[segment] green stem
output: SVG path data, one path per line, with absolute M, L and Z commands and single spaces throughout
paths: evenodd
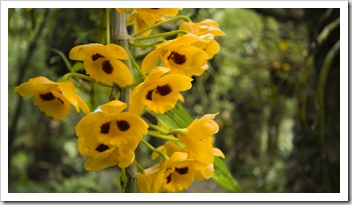
M 132 33 L 132 37 L 135 37 L 142 34 L 143 33 L 148 30 L 158 27 L 163 24 L 174 21 L 182 19 L 183 20 L 187 22 L 192 22 L 192 21 L 189 17 L 180 15 L 181 16 L 176 16 L 165 20 L 152 25 L 145 28 L 133 34 Z
M 165 40 L 161 40 L 159 41 L 158 41 L 148 44 L 136 41 L 134 42 L 129 42 L 129 44 L 135 47 L 147 48 L 148 47 L 154 47 L 154 46 L 162 43 L 166 41 Z
M 320 45 L 328 38 L 331 33 L 331 31 L 335 29 L 336 27 L 340 25 L 340 18 L 338 18 L 332 22 L 325 27 L 322 32 L 318 35 L 317 40 L 318 44 Z
M 116 85 L 114 85 L 111 90 L 110 96 L 109 97 L 109 101 L 115 100 L 117 95 L 119 92 L 118 86 Z
M 332 64 L 334 60 L 340 49 L 340 40 L 338 40 L 335 44 L 329 51 L 324 60 L 323 64 L 319 78 L 317 94 L 317 99 L 319 106 L 319 132 L 320 138 L 319 138 L 322 155 L 323 160 L 328 161 L 329 161 L 327 147 L 325 127 L 325 110 L 324 106 L 325 92 L 326 85 L 328 78 L 329 72 L 332 66 Z M 325 176 L 329 176 L 330 173 L 329 168 L 326 164 L 324 167 Z M 325 177 L 324 179 L 324 183 L 328 188 L 330 185 L 330 181 L 329 177 Z
M 158 150 L 146 141 L 143 139 L 141 141 L 145 146 L 146 144 L 147 148 L 154 152 L 155 152 L 161 156 L 166 162 L 169 158 L 166 154 Z
M 70 62 L 67 58 L 63 52 L 57 49 L 52 48 L 51 50 L 59 55 L 63 60 L 66 66 L 69 71 L 72 71 L 72 66 Z
M 121 168 L 121 179 L 120 177 L 121 191 L 122 193 L 126 193 L 126 188 L 128 181 L 127 175 L 126 174 L 126 170 L 125 168 Z
M 131 165 L 126 168 L 127 172 L 128 179 L 127 188 L 128 193 L 136 193 L 136 187 L 137 171 L 136 160 L 134 160 Z
M 319 111 L 320 117 L 320 129 L 321 143 L 324 144 L 325 142 L 325 125 L 324 118 L 325 120 L 324 113 L 324 98 L 325 89 L 329 72 L 331 68 L 331 66 L 339 50 L 340 46 L 340 40 L 338 40 L 335 44 L 329 51 L 327 55 L 324 60 L 323 64 L 319 78 L 317 94 L 318 103 L 320 108 L 320 113 Z
M 114 9 L 112 10 L 111 11 L 111 30 L 112 40 L 116 43 L 117 43 L 122 40 L 126 40 L 130 38 L 130 37 L 127 31 L 126 23 L 125 14 L 120 14 Z
M 140 164 L 136 161 L 136 165 L 139 172 L 143 174 L 145 173 L 144 170 Z
M 127 66 L 130 70 L 132 73 L 131 55 L 129 49 L 128 40 L 130 37 L 127 31 L 126 23 L 125 14 L 121 14 L 119 13 L 114 9 L 110 10 L 112 11 L 111 18 L 112 18 L 111 22 L 112 30 L 111 28 L 113 42 L 116 43 L 124 48 L 129 57 L 125 62 Z M 126 168 L 128 181 L 127 182 L 126 192 L 131 193 L 137 192 L 136 191 L 136 185 L 137 171 L 136 164 L 135 160 L 134 160 L 131 165 Z M 131 91 L 130 87 L 125 89 L 121 89 L 120 94 L 120 100 L 126 103 L 127 107 L 126 111 L 127 111 L 130 103 L 130 95 Z
M 106 15 L 106 44 L 110 44 L 110 10 L 111 10 L 110 8 L 106 8 L 106 13 L 105 11 Z
M 90 95 L 90 106 L 88 107 L 94 108 L 98 107 L 98 104 L 95 95 L 96 97 L 96 84 L 94 83 L 90 83 L 91 87 L 91 91 L 89 97 Z
M 182 128 L 178 129 L 173 129 L 169 131 L 165 130 L 162 128 L 156 125 L 150 124 L 148 124 L 150 128 L 151 128 L 158 131 L 163 135 L 170 135 L 177 134 L 186 135 L 186 129 Z
M 167 134 L 170 132 L 166 130 L 165 130 L 162 128 L 156 125 L 152 124 L 148 124 L 149 128 L 151 128 L 158 131 L 163 134 Z
M 59 81 L 60 82 L 64 82 L 68 80 L 73 77 L 80 78 L 97 84 L 107 87 L 114 87 L 114 85 L 109 85 L 101 83 L 96 82 L 93 78 L 92 78 L 83 74 L 71 72 L 72 73 L 68 73 L 63 76 Z
M 144 78 L 145 78 L 145 76 L 142 71 L 141 69 L 135 60 L 133 56 L 130 56 L 131 61 L 134 67 L 138 73 L 138 74 Z
M 189 33 L 188 31 L 184 30 L 176 30 L 174 31 L 173 31 L 157 34 L 152 35 L 143 37 L 137 37 L 133 39 L 137 41 L 143 40 L 157 38 L 169 36 L 179 34 L 185 34 Z
M 68 80 L 70 78 L 75 77 L 87 80 L 93 82 L 97 82 L 94 79 L 90 77 L 83 74 L 77 73 L 68 73 L 64 75 L 60 80 L 60 82 L 64 82 Z
M 185 128 L 182 128 L 178 129 L 173 129 L 169 134 L 173 135 L 174 134 L 180 134 L 185 136 L 187 134 L 187 130 Z
M 178 138 L 173 137 L 168 135 L 164 135 L 154 131 L 148 131 L 147 135 L 161 139 L 165 140 L 174 141 L 179 141 Z

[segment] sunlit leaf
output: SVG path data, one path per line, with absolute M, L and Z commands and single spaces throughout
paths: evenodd
M 214 168 L 215 170 L 212 179 L 214 181 L 223 187 L 237 193 L 242 192 L 242 188 L 241 187 L 234 177 L 231 174 L 231 173 L 224 162 L 223 161 L 223 160 L 218 157 L 215 157 L 214 164 Z
M 192 123 L 193 119 L 189 114 L 183 107 L 182 104 L 178 103 L 173 109 L 163 114 L 154 114 L 154 115 L 158 120 L 161 124 L 163 124 L 168 127 L 173 129 L 178 128 L 184 128 L 188 127 L 188 125 Z

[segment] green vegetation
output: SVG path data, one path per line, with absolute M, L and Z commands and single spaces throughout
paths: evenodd
M 195 185 L 187 192 L 222 192 L 240 191 L 241 187 L 243 192 L 306 192 L 304 183 L 298 184 L 298 181 L 308 178 L 311 182 L 310 192 L 339 192 L 339 139 L 339 124 L 333 125 L 334 120 L 339 119 L 339 112 L 331 113 L 331 109 L 339 102 L 339 76 L 337 72 L 328 78 L 329 67 L 340 69 L 334 60 L 337 48 L 331 50 L 329 64 L 324 66 L 326 54 L 335 43 L 337 30 L 335 10 L 318 25 L 318 18 L 303 16 L 299 21 L 296 17 L 283 22 L 275 16 L 253 9 L 185 9 L 180 13 L 190 16 L 194 22 L 209 18 L 217 21 L 225 36 L 216 37 L 222 49 L 209 63 L 209 70 L 203 75 L 193 80 L 193 89 L 183 95 L 186 101 L 183 105 L 194 119 L 206 113 L 219 113 L 216 119 L 221 128 L 214 138 L 216 147 L 220 148 L 226 156 L 225 162 L 232 174 L 221 171 L 220 175 L 235 178 L 233 186 L 225 189 L 216 184 L 204 190 Z M 85 171 L 83 167 L 84 160 L 77 150 L 75 131 L 75 126 L 84 114 L 72 112 L 62 121 L 55 121 L 46 117 L 32 104 L 32 99 L 22 98 L 14 91 L 14 87 L 34 76 L 42 75 L 55 80 L 68 71 L 67 65 L 71 64 L 71 69 L 79 69 L 81 65 L 73 61 L 65 62 L 64 57 L 74 45 L 101 41 L 105 30 L 101 20 L 104 15 L 105 9 L 34 9 L 30 11 L 12 8 L 9 20 L 8 42 L 9 76 L 9 192 L 108 192 L 120 192 L 118 168 L 111 168 L 95 173 Z M 89 97 L 84 91 L 110 93 L 106 88 L 98 86 L 93 88 L 82 86 L 77 92 L 87 101 Z M 318 33 L 335 19 L 335 22 L 320 40 L 319 44 L 312 47 Z M 103 99 L 93 99 L 89 101 L 95 106 L 101 105 Z M 136 154 L 142 156 L 149 151 L 140 146 Z M 308 166 L 303 174 L 298 171 L 303 164 Z M 224 179 L 216 175 L 214 180 L 221 184 Z M 323 15 L 325 11 L 313 10 L 317 16 Z M 316 163 L 322 158 L 325 164 L 320 167 Z M 325 68 L 321 78 L 317 77 L 322 67 Z M 327 86 L 328 81 L 329 87 L 317 90 L 318 85 Z M 338 100 L 332 103 L 327 96 Z M 314 166 L 318 166 L 319 172 L 314 172 Z M 298 155 L 295 148 L 303 150 Z M 325 127 L 325 132 L 321 133 L 321 127 Z M 319 177 L 324 182 L 317 182 Z M 320 78 L 326 82 L 318 82 Z

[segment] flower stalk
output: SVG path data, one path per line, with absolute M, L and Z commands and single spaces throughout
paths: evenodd
M 176 31 L 171 31 L 163 33 L 151 35 L 142 37 L 137 37 L 133 39 L 137 41 L 150 39 L 157 38 L 165 37 L 179 34 L 185 34 L 189 33 L 188 31 L 184 30 L 174 30 Z
M 106 17 L 106 44 L 110 44 L 110 33 L 111 35 L 110 28 L 110 9 L 106 8 L 106 13 L 105 11 Z
M 60 80 L 60 82 L 64 82 L 73 77 L 75 77 L 90 81 L 90 82 L 94 82 L 96 81 L 92 78 L 86 75 L 78 73 L 68 73 L 64 75 Z
M 111 32 L 112 42 L 117 44 L 123 47 L 128 55 L 129 56 L 127 60 L 125 62 L 128 68 L 132 71 L 132 66 L 128 42 L 128 40 L 130 37 L 127 31 L 125 14 L 121 14 L 116 11 L 117 10 L 112 9 L 111 12 Z M 136 192 L 136 187 L 137 169 L 135 161 L 135 159 L 132 164 L 128 167 L 126 168 L 127 172 L 127 181 L 126 188 L 125 192 L 130 193 Z M 130 98 L 131 88 L 127 88 L 125 89 L 121 89 L 120 92 L 120 99 L 121 101 L 126 103 L 127 105 L 126 111 L 127 111 L 130 103 Z M 125 184 L 120 184 L 123 185 Z
M 169 131 L 165 130 L 162 128 L 156 125 L 150 124 L 149 123 L 149 127 L 157 131 L 161 134 L 165 136 L 166 135 L 182 134 L 185 135 L 186 131 L 186 130 L 181 128 L 179 129 L 173 129 Z M 167 136 L 168 141 L 170 138 L 172 141 L 173 137 Z M 151 131 L 149 131 L 148 134 L 150 133 L 155 134 L 155 132 Z M 174 138 L 174 140 L 176 139 L 177 141 L 177 138 Z
M 158 132 L 152 131 L 148 131 L 147 135 L 148 134 L 150 136 L 165 140 L 172 141 L 178 141 L 178 139 L 174 137 L 167 135 L 161 134 Z
M 155 152 L 161 156 L 166 162 L 169 158 L 166 154 L 160 151 L 147 142 L 146 140 L 142 139 L 141 142 L 149 148 L 147 149 L 149 149 L 154 152 Z
M 192 21 L 189 17 L 180 15 L 181 16 L 176 16 L 154 24 L 143 29 L 133 34 L 132 33 L 132 37 L 135 37 L 140 35 L 146 31 L 147 31 L 154 28 L 158 27 L 166 23 L 173 22 L 171 21 L 183 20 L 187 22 L 192 22 Z
M 121 168 L 121 175 L 120 179 L 121 191 L 122 193 L 126 193 L 126 186 L 128 182 L 128 178 L 126 174 L 126 170 L 125 168 Z
M 137 41 L 129 42 L 130 45 L 136 47 L 144 48 L 153 47 L 161 43 L 165 42 L 165 40 L 161 40 L 151 43 L 145 43 Z

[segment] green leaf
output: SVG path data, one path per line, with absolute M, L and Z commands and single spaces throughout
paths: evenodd
M 158 120 L 159 124 L 163 127 L 168 127 L 166 128 L 174 129 L 179 128 L 179 125 L 172 119 L 165 114 L 156 114 L 152 113 Z
M 185 109 L 182 105 L 181 103 L 177 103 L 174 109 L 173 109 L 175 113 L 181 117 L 185 122 L 188 127 L 193 121 L 194 120 L 190 115 Z
M 224 162 L 223 161 L 223 160 L 218 157 L 215 157 L 214 164 L 214 170 L 215 168 L 214 174 L 212 178 L 213 181 L 217 183 L 223 187 L 232 191 L 236 193 L 238 193 L 242 192 L 242 188 L 241 187 L 234 177 L 231 174 L 231 173 Z
M 185 128 L 189 126 L 193 121 L 193 119 L 189 114 L 183 107 L 182 104 L 178 103 L 173 109 L 163 114 L 153 114 L 158 120 L 161 124 L 172 129 L 181 128 Z
M 67 57 L 65 55 L 62 51 L 56 49 L 52 49 L 52 51 L 58 54 L 63 60 L 65 64 L 69 71 L 73 72 L 75 72 L 71 70 L 73 69 L 71 64 Z

